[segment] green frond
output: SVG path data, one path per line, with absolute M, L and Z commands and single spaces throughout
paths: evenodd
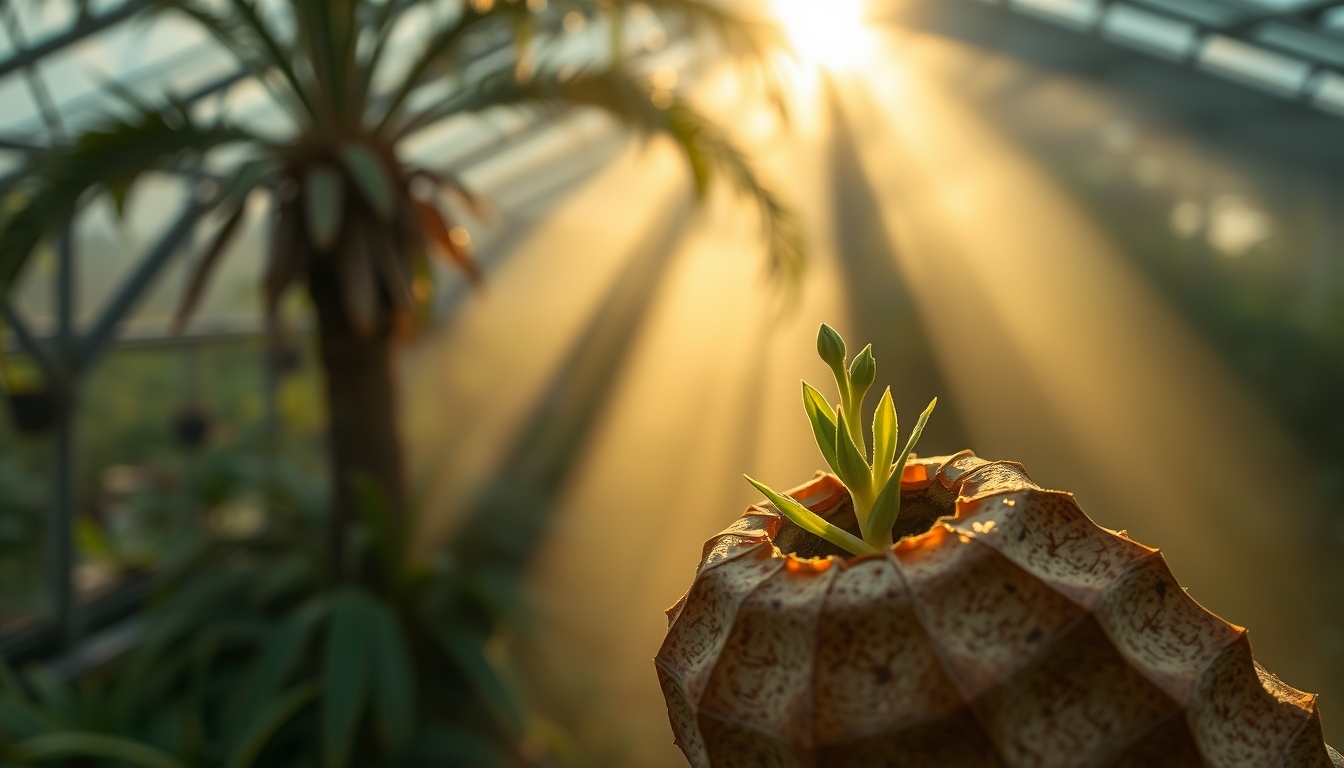
M 667 129 L 680 144 L 694 167 L 704 168 L 709 173 L 722 173 L 740 193 L 756 200 L 769 244 L 769 264 L 772 273 L 789 285 L 796 285 L 804 270 L 806 259 L 806 247 L 798 219 L 769 186 L 761 180 L 749 160 L 716 127 L 685 102 L 677 98 L 666 111 Z
M 352 86 L 356 81 L 356 51 L 360 30 L 357 13 L 360 0 L 291 0 L 297 30 L 298 46 L 305 54 L 315 79 L 315 105 L 327 124 L 334 128 L 355 126 L 362 117 L 360 106 L 354 103 Z
M 707 35 L 721 41 L 729 54 L 762 61 L 772 52 L 786 47 L 785 35 L 777 24 L 745 18 L 725 10 L 728 4 L 706 2 L 702 0 L 636 0 L 649 9 L 667 25 L 683 24 L 692 35 Z M 629 6 L 635 3 L 626 1 L 620 5 Z
M 253 76 L 257 82 L 269 91 L 278 104 L 289 110 L 301 124 L 313 124 L 319 117 L 308 90 L 292 64 L 293 52 L 287 50 L 273 30 L 269 28 L 251 0 L 229 0 L 228 11 L 220 9 L 217 4 L 206 0 L 159 0 L 159 10 L 174 10 L 196 21 L 221 45 L 231 52 Z M 269 75 L 272 71 L 280 73 L 286 86 L 284 90 L 277 89 Z
M 460 14 L 444 23 L 428 36 L 423 47 L 392 89 L 386 103 L 381 107 L 382 115 L 373 120 L 375 134 L 379 135 L 389 132 L 401 137 L 411 130 L 408 126 L 417 123 L 416 119 L 401 121 L 402 111 L 411 93 L 433 77 L 460 70 L 465 52 L 462 45 L 467 41 L 489 35 L 493 28 L 501 32 L 512 27 L 512 18 L 530 13 L 525 3 L 496 2 L 488 10 L 478 10 L 473 3 L 463 2 Z M 433 110 L 434 114 L 446 115 L 458 111 L 474 111 L 470 109 Z M 508 70 L 508 79 L 513 79 L 513 70 Z M 467 90 L 481 90 L 479 85 Z
M 175 113 L 140 111 L 128 118 L 111 118 L 66 145 L 54 147 L 38 156 L 12 194 L 15 202 L 0 222 L 0 296 L 6 295 L 30 254 L 44 237 L 52 236 L 73 218 L 80 200 L 91 191 L 101 190 L 124 197 L 139 178 L 147 172 L 175 167 L 216 147 L 229 143 L 256 142 L 250 134 L 225 125 L 198 126 Z
M 581 72 L 569 78 L 561 78 L 557 72 L 545 70 L 526 82 L 519 82 L 511 72 L 496 72 L 406 122 L 403 134 L 455 113 L 473 113 L 500 106 L 541 109 L 561 109 L 572 106 L 586 106 L 602 109 L 630 129 L 645 134 L 666 133 L 683 149 L 695 177 L 698 191 L 703 195 L 715 176 L 723 175 L 738 192 L 756 200 L 769 243 L 769 265 L 772 273 L 790 287 L 796 286 L 805 266 L 806 249 L 796 217 L 757 174 L 749 161 L 714 125 L 685 102 L 677 99 L 665 110 L 653 105 L 648 84 L 623 72 L 611 70 Z

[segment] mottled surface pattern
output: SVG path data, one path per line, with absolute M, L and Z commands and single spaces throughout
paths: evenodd
M 1043 490 L 1014 462 L 985 462 L 967 453 L 915 461 L 903 477 L 903 509 L 942 510 L 945 517 L 925 532 L 905 537 L 882 556 L 805 558 L 795 555 L 800 532 L 763 502 L 706 543 L 698 573 L 686 596 L 668 611 L 669 630 L 655 661 L 676 741 L 693 767 L 834 766 L 1065 768 L 1344 768 L 1337 754 L 1324 745 L 1314 696 L 1290 688 L 1252 661 L 1249 633 L 1207 612 L 1181 589 L 1160 553 L 1092 523 L 1068 493 Z M 790 493 L 839 526 L 854 523 L 846 492 L 832 476 L 823 474 Z

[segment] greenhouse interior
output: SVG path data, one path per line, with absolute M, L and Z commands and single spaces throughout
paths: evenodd
M 1152 733 L 1067 687 L 1111 663 L 1081 661 L 1006 726 L 993 708 L 1026 690 L 1031 669 L 1080 650 L 1084 624 L 1141 684 L 1194 756 L 1160 765 L 1331 766 L 1344 730 L 1344 218 L 1344 1 L 1321 0 L 0 0 L 0 498 L 0 765 L 29 766 L 1083 766 L 1158 765 L 1131 757 Z M 989 758 L 864 757 L 824 735 L 822 710 L 848 706 L 820 697 L 826 609 L 797 604 L 750 634 L 759 588 L 713 603 L 730 563 L 758 555 L 796 578 L 837 579 L 880 561 L 914 585 L 918 552 L 968 547 L 1050 589 L 1073 623 L 1024 635 L 1032 646 L 977 684 L 955 654 L 998 659 L 990 618 L 958 635 L 940 624 L 924 586 L 907 594 L 957 702 L 852 733 L 883 744 L 936 720 L 946 742 L 973 730 Z M 1298 718 L 1264 757 L 1228 757 L 1198 701 L 1226 651 L 1159 680 L 1109 623 L 1120 588 L 1070 587 L 1009 541 L 1040 493 L 1067 506 L 1096 538 L 1170 570 L 1156 588 L 1255 653 L 1246 701 Z M 896 510 L 930 488 L 951 488 L 944 516 L 870 547 L 889 478 Z M 971 485 L 1008 466 L 1019 484 L 983 519 Z M 800 493 L 830 481 L 856 521 L 848 533 Z M 811 559 L 759 524 L 841 548 Z M 787 646 L 817 670 L 793 695 Z M 1090 723 L 1065 757 L 1063 713 Z M 720 661 L 686 661 L 694 629 Z M 807 642 L 761 639 L 787 625 Z M 848 444 L 873 490 L 856 487 Z M 1192 629 L 1172 652 L 1195 659 Z M 1308 741 L 1318 762 L 1289 760 Z

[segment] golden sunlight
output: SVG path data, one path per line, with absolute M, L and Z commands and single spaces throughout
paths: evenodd
M 874 33 L 864 20 L 866 0 L 772 0 L 772 8 L 794 47 L 804 59 L 828 69 L 841 69 L 861 63 L 871 53 L 874 46 Z

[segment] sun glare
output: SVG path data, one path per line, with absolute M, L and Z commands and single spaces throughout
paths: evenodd
M 874 42 L 873 31 L 864 21 L 866 0 L 772 0 L 773 10 L 799 54 L 808 61 L 827 68 L 836 69 L 853 66 L 863 61 L 871 52 Z

